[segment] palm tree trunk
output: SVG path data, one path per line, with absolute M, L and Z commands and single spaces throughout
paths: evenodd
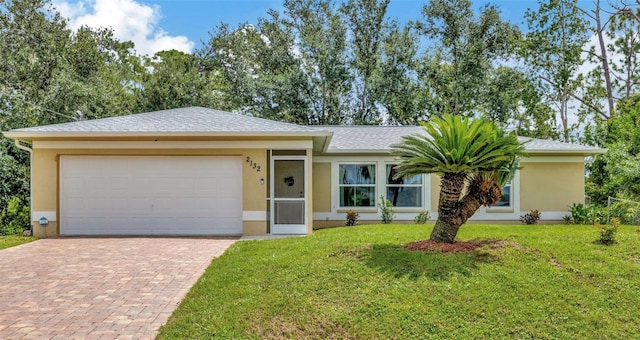
M 489 202 L 485 202 L 488 198 L 483 191 L 473 190 L 462 198 L 462 193 L 465 182 L 465 174 L 448 173 L 443 175 L 441 182 L 441 188 L 439 202 L 438 217 L 429 239 L 434 242 L 445 243 L 453 243 L 460 227 L 478 210 L 483 203 L 495 203 L 496 199 L 491 197 Z M 497 201 L 501 197 L 498 196 Z
M 463 222 L 457 217 L 457 213 L 460 203 L 461 195 L 464 185 L 465 174 L 461 173 L 445 173 L 441 179 L 441 184 L 438 213 L 438 217 L 429 239 L 434 242 L 453 243 L 458 230 Z

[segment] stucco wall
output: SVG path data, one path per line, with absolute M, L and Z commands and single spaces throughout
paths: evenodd
M 533 163 L 529 162 L 522 164 L 520 179 L 520 199 L 522 211 L 538 210 L 543 211 L 568 211 L 569 207 L 572 203 L 580 203 L 584 202 L 584 163 L 570 163 L 548 162 Z
M 331 212 L 331 163 L 313 163 L 313 172 L 314 176 L 312 177 L 313 189 L 313 212 Z

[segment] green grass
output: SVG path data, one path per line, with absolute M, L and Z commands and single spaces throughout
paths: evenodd
M 469 225 L 462 227 L 457 239 L 506 239 L 505 246 L 498 248 L 485 247 L 473 253 L 453 254 L 408 252 L 400 245 L 428 237 L 431 227 L 423 225 L 375 225 L 320 230 L 310 237 L 237 242 L 222 256 L 214 261 L 160 331 L 159 338 L 180 339 L 231 338 L 253 339 L 276 338 L 395 338 L 399 339 L 418 338 L 514 338 L 535 339 L 632 338 L 640 334 L 640 236 L 637 227 L 622 226 L 617 234 L 618 244 L 606 247 L 592 242 L 600 235 L 594 226 L 515 226 Z
M 38 238 L 31 236 L 24 236 L 4 235 L 0 235 L 0 249 L 3 249 L 19 245 L 21 244 L 30 242 L 35 240 Z

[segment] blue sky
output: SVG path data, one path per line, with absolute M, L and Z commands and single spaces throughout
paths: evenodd
M 281 11 L 283 0 L 52 0 L 54 5 L 69 21 L 71 27 L 76 28 L 82 25 L 97 26 L 107 26 L 113 28 L 116 37 L 122 40 L 132 40 L 140 54 L 151 54 L 164 49 L 174 49 L 190 52 L 202 46 L 201 41 L 208 41 L 208 33 L 223 22 L 235 27 L 241 23 L 256 23 L 259 17 L 265 17 L 269 8 Z M 478 9 L 489 2 L 498 6 L 502 13 L 503 19 L 524 27 L 524 14 L 528 7 L 535 9 L 539 6 L 535 0 L 495 0 L 491 1 L 473 0 L 473 9 Z M 391 0 L 388 10 L 388 17 L 403 22 L 420 19 L 422 6 L 428 1 L 398 0 Z M 579 0 L 589 7 L 591 0 Z
M 232 27 L 244 22 L 255 23 L 259 17 L 265 17 L 268 9 L 275 9 L 281 11 L 283 1 L 277 0 L 162 0 L 153 2 L 161 6 L 163 17 L 158 25 L 172 34 L 185 35 L 199 44 L 199 40 L 208 40 L 208 32 L 222 22 L 229 23 Z M 403 0 L 391 0 L 388 10 L 388 17 L 403 22 L 421 19 L 421 10 L 425 1 Z M 498 5 L 505 17 L 515 24 L 520 24 L 523 20 L 523 15 L 529 5 L 537 9 L 537 2 L 524 0 L 495 0 L 491 2 Z M 486 2 L 484 1 L 474 1 L 474 9 L 480 8 Z

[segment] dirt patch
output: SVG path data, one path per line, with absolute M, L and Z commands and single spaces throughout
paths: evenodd
M 422 251 L 427 252 L 438 251 L 444 253 L 459 253 L 472 252 L 484 246 L 488 246 L 493 249 L 500 248 L 510 245 L 513 243 L 505 240 L 484 240 L 456 241 L 452 244 L 448 243 L 440 243 L 429 240 L 421 240 L 404 245 L 404 248 L 410 251 Z

